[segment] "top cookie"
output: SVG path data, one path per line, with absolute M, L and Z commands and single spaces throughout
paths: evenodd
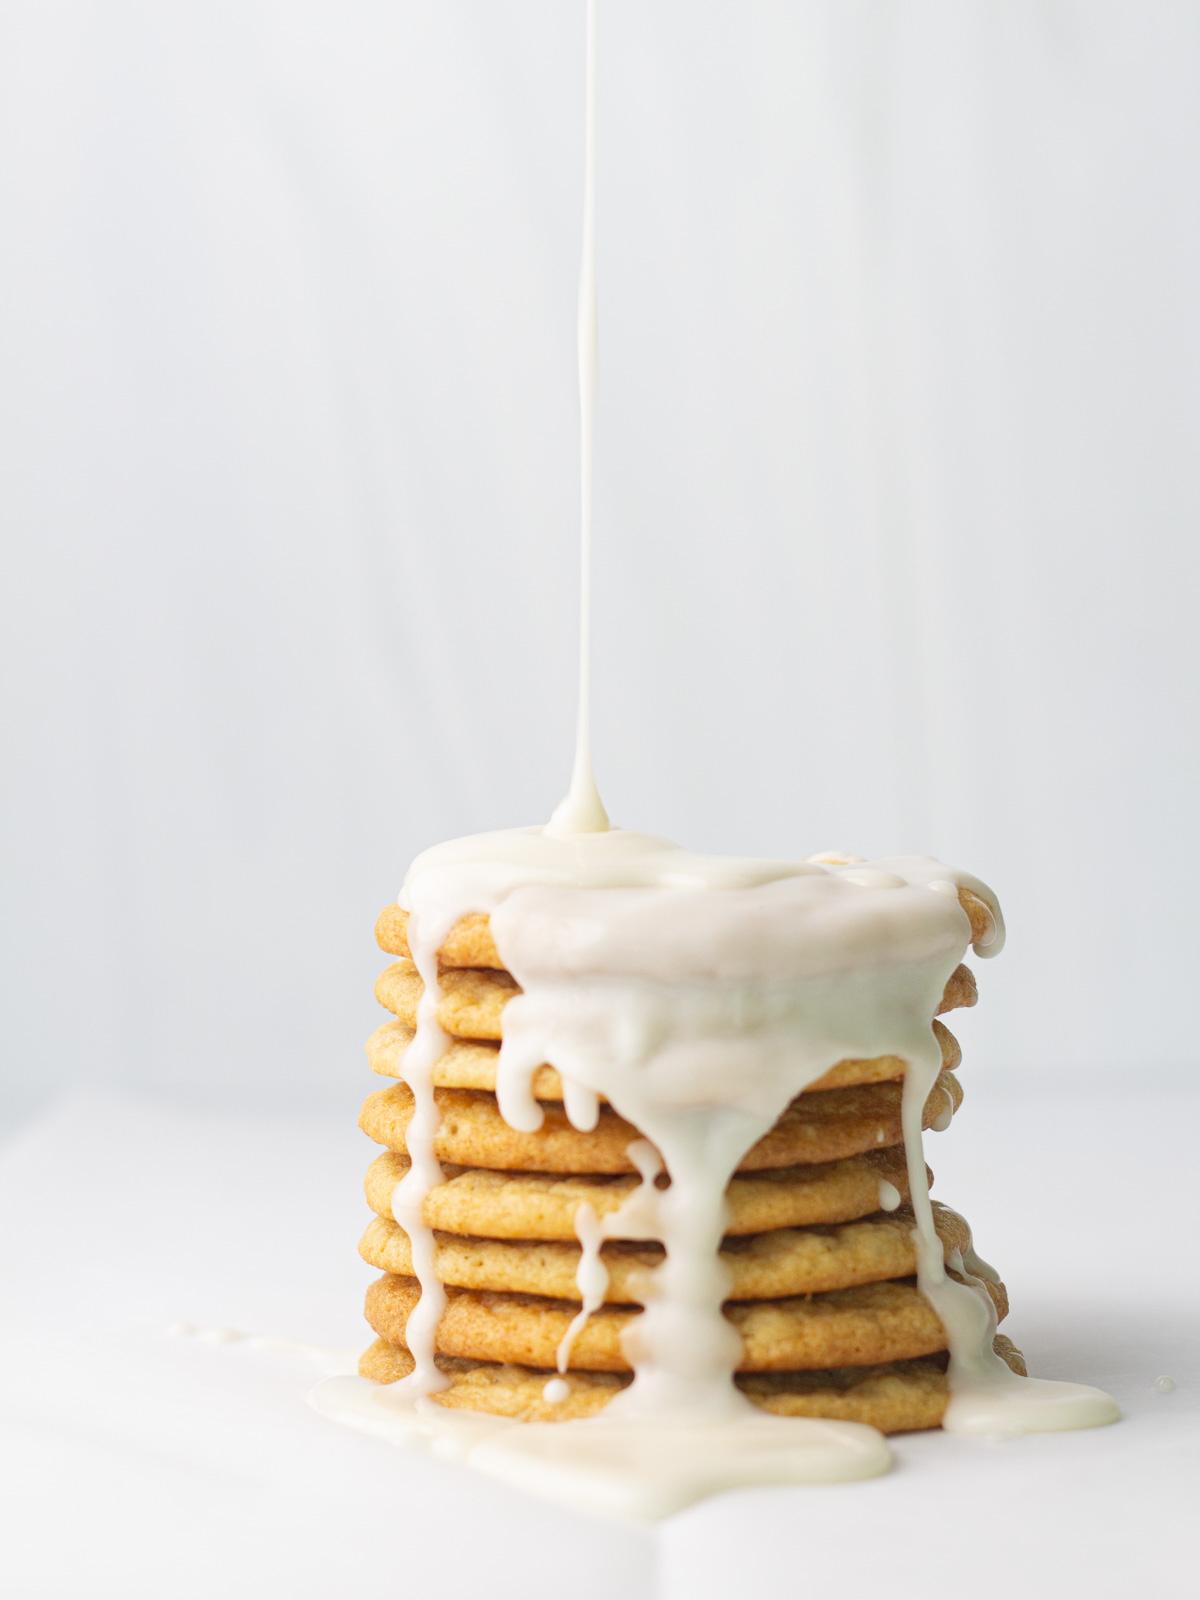
M 438 952 L 439 963 L 444 967 L 505 970 L 493 940 L 488 915 L 475 912 L 455 924 Z M 409 914 L 396 903 L 385 907 L 377 919 L 375 935 L 378 946 L 387 953 L 403 957 L 411 957 L 408 935 Z M 968 889 L 958 888 L 959 902 L 970 921 L 972 941 L 986 940 L 995 923 L 989 908 Z

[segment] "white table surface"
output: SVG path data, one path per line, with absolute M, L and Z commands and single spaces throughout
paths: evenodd
M 304 1359 L 168 1337 L 170 1323 L 223 1324 L 341 1347 L 366 1345 L 360 1293 L 373 1275 L 354 1250 L 368 1215 L 358 1185 L 372 1150 L 355 1130 L 355 1090 L 348 1090 L 343 1116 L 281 1120 L 82 1094 L 64 1098 L 0 1149 L 0 1591 L 10 1600 L 396 1596 L 435 1600 L 492 1596 L 700 1600 L 711 1595 L 947 1597 L 1195 1596 L 1200 1468 L 1197 1362 L 1200 1305 L 1191 1217 L 1200 1095 L 1095 1092 L 1086 1102 L 1034 1093 L 969 1097 L 951 1133 L 927 1140 L 938 1194 L 973 1220 L 979 1250 L 1004 1272 L 1014 1307 L 1008 1327 L 1038 1375 L 1096 1382 L 1116 1394 L 1126 1418 L 1115 1428 L 991 1444 L 933 1433 L 898 1438 L 890 1476 L 853 1485 L 729 1492 L 655 1526 L 606 1521 L 552 1507 L 425 1454 L 409 1454 L 327 1423 L 304 1404 L 315 1374 Z M 1160 1373 L 1176 1380 L 1170 1394 L 1152 1387 Z

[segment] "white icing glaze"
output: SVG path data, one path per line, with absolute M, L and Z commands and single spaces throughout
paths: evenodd
M 446 1385 L 434 1362 L 434 1335 L 446 1303 L 446 1293 L 434 1269 L 435 1246 L 432 1231 L 424 1224 L 422 1207 L 427 1193 L 445 1178 L 433 1149 L 439 1118 L 432 1084 L 432 1070 L 450 1042 L 437 1020 L 438 982 L 437 944 L 423 938 L 418 914 L 414 914 L 410 923 L 410 940 L 414 961 L 426 987 L 418 1007 L 416 1037 L 406 1054 L 405 1077 L 414 1098 L 414 1113 L 406 1136 L 411 1168 L 392 1193 L 392 1215 L 410 1237 L 413 1271 L 421 1286 L 421 1297 L 408 1322 L 408 1342 L 416 1364 L 414 1372 L 400 1382 L 425 1397 Z
M 655 1180 L 663 1169 L 662 1159 L 654 1146 L 644 1139 L 631 1141 L 626 1152 L 639 1172 L 642 1181 L 613 1213 L 600 1220 L 589 1202 L 582 1202 L 575 1212 L 574 1227 L 581 1246 L 581 1260 L 575 1277 L 582 1304 L 561 1342 L 557 1354 L 558 1371 L 568 1370 L 571 1351 L 591 1314 L 603 1304 L 608 1290 L 609 1275 L 600 1253 L 605 1239 L 658 1239 L 661 1229 L 658 1211 L 660 1192 L 655 1186 Z M 560 1400 L 565 1394 L 555 1391 Z
M 924 856 L 865 863 L 774 862 L 698 856 L 646 835 L 621 830 L 570 838 L 533 828 L 449 842 L 417 857 L 405 883 L 412 948 L 420 970 L 436 980 L 436 950 L 456 921 L 473 911 L 487 911 L 500 957 L 523 989 L 506 1007 L 497 1075 L 499 1108 L 513 1127 L 533 1131 L 543 1118 L 531 1087 L 536 1068 L 548 1061 L 562 1074 L 568 1114 L 577 1125 L 592 1126 L 598 1096 L 607 1100 L 654 1145 L 672 1179 L 668 1190 L 636 1190 L 652 1210 L 647 1224 L 667 1248 L 641 1315 L 624 1336 L 636 1381 L 605 1407 L 606 1427 L 651 1417 L 689 1426 L 701 1415 L 733 1426 L 751 1410 L 730 1380 L 741 1345 L 720 1310 L 729 1285 L 718 1251 L 726 1222 L 724 1187 L 748 1148 L 771 1127 L 793 1097 L 842 1058 L 895 1054 L 907 1062 L 902 1121 L 919 1252 L 919 1281 L 948 1329 L 952 1399 L 946 1426 L 962 1433 L 1047 1430 L 1111 1420 L 1116 1408 L 1096 1391 L 1017 1378 L 991 1351 L 995 1312 L 981 1284 L 947 1279 L 929 1202 L 921 1138 L 921 1115 L 941 1065 L 930 1019 L 972 935 L 957 892 L 965 887 L 988 906 L 993 920 L 980 954 L 994 955 L 1003 942 L 1003 922 L 996 899 L 982 882 Z M 584 1212 L 579 1219 L 583 1308 L 561 1353 L 564 1369 L 574 1337 L 605 1292 L 599 1247 L 608 1230 Z M 432 1329 L 410 1327 L 409 1341 L 425 1372 L 432 1366 Z M 993 1275 L 970 1251 L 956 1263 L 967 1279 Z M 563 1424 L 572 1431 L 550 1450 L 559 1464 L 581 1424 Z M 490 1458 L 535 1449 L 506 1437 Z
M 322 1412 L 388 1439 L 421 1442 L 534 1491 L 592 1508 L 658 1517 L 720 1488 L 753 1483 L 831 1481 L 883 1472 L 891 1457 L 881 1434 L 856 1424 L 773 1418 L 753 1408 L 731 1381 L 742 1346 L 721 1308 L 730 1284 L 719 1250 L 727 1221 L 725 1186 L 743 1157 L 800 1091 L 843 1058 L 895 1054 L 907 1063 L 901 1111 L 921 1287 L 945 1324 L 950 1354 L 947 1429 L 990 1436 L 1094 1425 L 1116 1417 L 1114 1402 L 1094 1389 L 1018 1378 L 991 1350 L 996 1313 L 980 1277 L 994 1275 L 969 1247 L 951 1263 L 965 1281 L 948 1278 L 928 1199 L 921 1116 L 942 1061 L 930 1023 L 946 982 L 971 940 L 958 889 L 971 889 L 991 918 L 975 949 L 989 957 L 1003 947 L 1003 920 L 993 894 L 979 881 L 923 856 L 867 862 L 837 853 L 796 863 L 699 856 L 647 835 L 611 828 L 594 780 L 589 736 L 590 584 L 597 352 L 595 249 L 595 0 L 589 0 L 584 235 L 579 304 L 582 549 L 578 728 L 571 789 L 547 825 L 457 840 L 425 852 L 412 865 L 399 901 L 410 913 L 408 940 L 425 989 L 404 1070 L 417 1104 L 406 1135 L 412 1168 L 393 1196 L 393 1214 L 409 1235 L 422 1297 L 405 1330 L 416 1365 L 408 1380 L 382 1389 L 340 1377 L 318 1387 L 313 1401 Z M 437 1021 L 437 951 L 458 919 L 485 911 L 501 958 L 523 989 L 506 1007 L 496 1081 L 500 1112 L 515 1129 L 536 1130 L 543 1118 L 531 1082 L 543 1061 L 559 1069 L 567 1116 L 578 1129 L 594 1128 L 602 1097 L 646 1136 L 632 1147 L 644 1180 L 617 1215 L 601 1221 L 587 1204 L 578 1209 L 580 1312 L 558 1349 L 559 1370 L 567 1371 L 574 1342 L 608 1288 L 600 1247 L 607 1236 L 661 1239 L 666 1259 L 647 1276 L 644 1309 L 622 1339 L 635 1379 L 591 1421 L 525 1425 L 439 1407 L 428 1398 L 446 1383 L 434 1363 L 434 1335 L 446 1296 L 433 1271 L 433 1238 L 421 1215 L 425 1194 L 443 1177 L 433 1151 L 437 1117 L 431 1071 L 448 1042 Z M 556 1376 L 542 1390 L 547 1403 L 561 1403 L 570 1387 Z M 881 1181 L 880 1207 L 894 1210 L 900 1193 Z M 653 1184 L 660 1162 L 672 1180 L 664 1191 Z
M 310 1402 L 322 1415 L 398 1446 L 425 1448 L 551 1500 L 586 1510 L 657 1520 L 722 1489 L 765 1484 L 847 1481 L 886 1472 L 892 1459 L 887 1443 L 875 1429 L 857 1424 L 774 1418 L 752 1409 L 731 1419 L 623 1418 L 614 1423 L 602 1417 L 576 1422 L 525 1424 L 477 1412 L 448 1410 L 400 1391 L 400 1385 L 378 1386 L 352 1376 L 326 1379 L 311 1392 Z M 546 1386 L 548 1400 L 563 1398 L 564 1380 L 554 1377 Z
M 592 1314 L 603 1304 L 609 1286 L 609 1275 L 600 1253 L 605 1236 L 605 1226 L 589 1202 L 583 1202 L 577 1209 L 574 1221 L 575 1230 L 581 1246 L 581 1255 L 576 1274 L 576 1285 L 580 1293 L 581 1308 L 570 1324 L 557 1349 L 557 1366 L 560 1373 L 567 1372 L 575 1342 Z
M 954 1105 L 950 1095 L 945 1089 L 939 1090 L 930 1091 L 936 1094 L 940 1092 L 942 1105 L 936 1116 L 932 1118 L 930 1125 L 932 1131 L 940 1133 L 948 1131 L 951 1125 L 954 1113 Z

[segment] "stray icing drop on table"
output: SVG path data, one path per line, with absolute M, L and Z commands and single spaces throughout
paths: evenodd
M 165 1329 L 169 1337 L 194 1340 L 199 1343 L 226 1346 L 238 1345 L 249 1350 L 271 1355 L 294 1357 L 309 1362 L 330 1374 L 339 1376 L 355 1373 L 357 1366 L 357 1351 L 327 1347 L 288 1336 L 252 1334 L 228 1325 L 197 1325 L 185 1322 L 174 1322 Z
M 725 1417 L 613 1419 L 608 1416 L 556 1423 L 521 1423 L 475 1411 L 450 1411 L 401 1390 L 401 1384 L 379 1387 L 359 1378 L 330 1377 L 313 1391 L 312 1404 L 323 1415 L 393 1444 L 426 1449 L 544 1498 L 586 1511 L 655 1521 L 724 1489 L 771 1484 L 829 1483 L 876 1476 L 888 1470 L 892 1453 L 880 1432 L 861 1424 L 772 1417 L 749 1407 Z

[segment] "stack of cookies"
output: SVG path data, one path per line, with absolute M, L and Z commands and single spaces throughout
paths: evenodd
M 639 1132 L 605 1103 L 591 1132 L 573 1128 L 564 1110 L 562 1081 L 550 1066 L 540 1068 L 533 1086 L 545 1116 L 537 1132 L 519 1132 L 503 1121 L 494 1091 L 503 1009 L 520 988 L 500 962 L 486 917 L 475 915 L 457 924 L 441 948 L 439 1022 L 452 1041 L 432 1074 L 440 1121 L 434 1148 L 445 1177 L 425 1198 L 424 1221 L 435 1230 L 435 1269 L 448 1294 L 435 1345 L 447 1385 L 434 1397 L 441 1405 L 546 1422 L 593 1415 L 633 1377 L 620 1336 L 636 1317 L 663 1249 L 645 1240 L 611 1238 L 600 1250 L 608 1281 L 604 1301 L 570 1343 L 569 1365 L 560 1380 L 555 1370 L 565 1335 L 581 1309 L 576 1214 L 586 1202 L 601 1221 L 617 1212 L 639 1184 Z M 731 1282 L 725 1313 L 744 1341 L 737 1385 L 769 1413 L 866 1422 L 886 1432 L 938 1426 L 948 1401 L 945 1329 L 915 1284 L 916 1258 L 901 1129 L 902 1061 L 888 1056 L 840 1062 L 795 1099 L 776 1124 L 747 1154 L 727 1190 L 729 1224 L 721 1255 Z M 367 1291 L 366 1318 L 378 1337 L 359 1363 L 362 1376 L 389 1384 L 413 1370 L 404 1330 L 420 1294 L 407 1235 L 392 1216 L 392 1194 L 409 1169 L 405 1137 L 415 1106 L 403 1072 L 423 985 L 409 956 L 406 913 L 394 904 L 379 916 L 377 942 L 398 959 L 381 974 L 375 995 L 394 1018 L 374 1032 L 366 1048 L 372 1071 L 396 1081 L 366 1098 L 359 1125 L 383 1149 L 366 1174 L 366 1197 L 375 1215 L 359 1245 L 361 1256 L 384 1273 Z M 958 1043 L 942 1022 L 934 1021 L 943 1067 L 925 1105 L 924 1126 L 944 1128 L 961 1102 Z M 964 1219 L 934 1201 L 936 1224 L 951 1272 L 980 1271 Z M 976 1003 L 975 979 L 960 965 L 947 984 L 938 1013 Z M 1008 1310 L 1003 1283 L 984 1277 L 1000 1320 Z M 1025 1371 L 1019 1353 L 1000 1335 L 995 1348 L 1016 1371 Z

